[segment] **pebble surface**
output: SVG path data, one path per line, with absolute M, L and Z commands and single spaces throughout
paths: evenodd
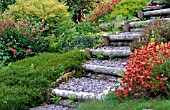
M 124 66 L 123 62 L 124 64 L 127 60 L 127 58 L 117 58 L 114 60 L 98 60 L 94 58 L 90 60 L 85 63 L 86 64 L 96 65 L 101 66 L 112 67 L 116 67 L 123 68 Z
M 77 110 L 75 109 L 62 106 L 60 106 L 53 104 L 48 104 L 50 105 L 39 106 L 34 108 L 30 108 L 30 110 Z
M 105 46 L 100 48 L 94 49 L 97 50 L 130 50 L 130 47 L 128 46 L 116 46 L 118 47 L 114 46 Z
M 114 88 L 116 83 L 117 82 L 111 82 L 108 80 L 104 80 L 100 79 L 100 80 L 90 78 L 82 77 L 80 78 L 73 78 L 67 82 L 63 83 L 59 85 L 58 89 L 62 90 L 66 90 L 76 92 L 85 92 L 99 94 L 103 92 L 104 90 L 108 90 L 110 88 Z

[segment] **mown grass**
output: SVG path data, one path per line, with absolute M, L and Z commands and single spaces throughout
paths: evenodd
M 126 99 L 125 101 L 121 101 L 114 96 L 113 94 L 109 94 L 106 98 L 102 100 L 98 100 L 94 99 L 81 104 L 81 105 L 78 106 L 78 110 L 141 110 L 145 108 L 145 109 L 160 110 L 170 110 L 170 100 L 160 99 L 159 98 L 155 99 L 149 99 L 151 100 L 143 99 Z

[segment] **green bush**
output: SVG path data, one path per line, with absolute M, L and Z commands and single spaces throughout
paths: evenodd
M 80 34 L 95 33 L 99 32 L 99 28 L 90 24 L 90 22 L 81 22 L 83 23 L 76 24 L 76 32 L 78 32 Z
M 69 12 L 72 12 L 73 14 L 73 18 L 72 16 L 73 21 L 77 23 L 82 21 L 84 19 L 84 15 L 88 13 L 89 13 L 89 11 L 93 9 L 97 4 L 97 2 L 102 1 L 100 0 L 60 0 L 58 1 L 66 3 L 67 6 L 69 6 Z
M 25 19 L 25 18 L 30 16 L 39 18 L 40 19 L 48 20 L 49 19 L 53 20 L 53 21 L 55 24 L 62 23 L 66 20 L 69 15 L 68 11 L 67 13 L 68 7 L 66 6 L 62 3 L 58 2 L 58 0 L 47 0 L 49 1 L 43 0 L 17 0 L 15 4 L 11 5 L 9 5 L 10 10 L 6 10 L 3 15 L 4 15 L 6 18 L 9 14 L 11 10 L 13 15 L 12 18 L 12 19 L 16 21 L 18 20 Z
M 91 48 L 93 47 L 95 43 L 95 38 L 94 40 L 93 36 L 87 35 L 81 35 L 83 36 L 78 36 L 75 38 L 74 39 L 71 45 L 72 48 L 76 47 L 80 49 Z
M 168 21 L 164 20 L 153 20 L 155 21 L 151 22 L 145 26 L 141 36 L 137 39 L 136 39 L 132 42 L 130 47 L 132 51 L 133 51 L 141 46 L 146 45 L 148 45 L 151 41 L 152 38 L 155 42 L 162 42 L 166 43 L 166 42 L 170 41 L 170 23 Z
M 2 12 L 7 8 L 9 7 L 7 6 L 15 3 L 15 0 L 0 0 L 0 14 Z
M 44 41 L 44 37 L 46 36 L 46 31 L 45 33 L 46 28 L 40 25 L 35 22 L 31 22 L 27 21 L 28 22 L 18 24 L 11 20 L 2 20 L 4 21 L 0 21 L 0 68 L 18 60 L 28 57 L 33 56 L 39 53 L 44 52 L 48 49 L 45 48 L 49 47 L 49 43 L 48 41 Z
M 136 16 L 138 11 L 141 10 L 142 7 L 147 5 L 147 2 L 144 0 L 123 0 L 117 4 L 115 10 L 113 10 L 109 18 L 111 22 L 116 16 L 120 15 L 127 16 L 127 17 Z
M 68 8 L 65 4 L 58 2 L 58 0 L 21 0 L 17 0 L 15 4 L 9 6 L 10 10 L 6 10 L 2 15 L 4 19 L 6 19 L 8 18 L 10 14 L 12 14 L 11 19 L 15 21 L 16 22 L 25 21 L 25 19 L 29 19 L 30 21 L 37 22 L 43 22 L 43 26 L 48 28 L 49 29 L 45 30 L 48 35 L 52 30 L 55 31 L 55 36 L 56 36 L 60 37 L 64 32 L 65 30 L 66 32 L 69 31 L 71 27 L 72 28 L 73 23 L 68 12 Z M 68 33 L 64 33 L 68 36 L 66 37 L 70 37 Z M 49 30 L 50 32 L 48 32 Z
M 33 57 L 27 58 L 23 60 L 13 63 L 10 66 L 6 67 L 0 69 L 0 87 L 1 85 L 0 92 L 0 110 L 27 110 L 28 108 L 37 106 L 38 104 L 42 104 L 45 100 L 45 90 L 49 87 L 50 87 L 51 82 L 56 80 L 56 77 L 59 77 L 63 71 L 66 72 L 79 68 L 79 65 L 84 62 L 88 55 L 78 50 L 74 50 L 67 53 L 62 54 L 48 53 L 39 54 Z

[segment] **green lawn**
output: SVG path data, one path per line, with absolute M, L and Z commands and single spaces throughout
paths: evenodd
M 152 108 L 154 110 L 169 110 L 170 108 L 170 100 L 156 99 L 152 99 L 148 100 L 144 99 L 135 99 L 131 100 L 129 99 L 125 101 L 121 101 L 116 98 L 113 94 L 108 95 L 105 99 L 101 100 L 94 100 L 96 99 L 88 101 L 80 105 L 79 104 L 78 110 L 142 110 L 144 108 L 149 108 L 147 109 Z

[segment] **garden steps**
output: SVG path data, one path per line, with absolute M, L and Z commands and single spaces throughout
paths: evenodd
M 130 32 L 131 29 L 142 28 L 144 27 L 149 23 L 155 20 L 156 19 L 150 19 L 152 20 L 140 21 L 134 21 L 130 22 L 128 21 L 122 24 L 123 31 L 126 32 Z M 166 21 L 170 22 L 170 18 L 162 18 L 159 20 L 168 20 Z
M 121 70 L 125 70 L 124 67 L 125 63 L 126 64 L 125 60 L 113 61 L 115 60 L 94 60 L 96 61 L 92 60 L 90 60 L 88 61 L 82 65 L 82 68 L 87 71 L 91 71 L 95 73 L 101 73 L 103 74 L 115 76 L 115 75 L 118 76 L 119 76 L 119 74 L 123 71 Z
M 115 86 L 119 83 L 115 81 L 104 80 L 102 79 L 97 79 L 85 77 L 80 77 L 82 78 L 73 78 L 68 81 L 69 82 L 65 82 L 61 84 L 56 88 L 52 90 L 52 94 L 65 98 L 74 97 L 75 100 L 85 100 L 95 98 L 100 99 L 104 97 L 110 90 L 115 90 Z
M 122 70 L 126 71 L 125 68 L 127 57 L 131 55 L 132 53 L 129 47 L 130 44 L 134 39 L 139 37 L 141 32 L 144 29 L 140 26 L 150 22 L 154 20 L 147 20 L 145 21 L 125 22 L 123 26 L 121 27 L 126 29 L 128 30 L 124 30 L 125 32 L 115 34 L 115 35 L 106 34 L 102 35 L 105 45 L 106 46 L 102 47 L 90 49 L 88 51 L 92 58 L 84 63 L 83 65 L 82 63 L 82 69 L 87 72 L 91 72 L 91 73 L 79 78 L 74 77 L 66 81 L 61 83 L 56 87 L 52 90 L 52 94 L 62 97 L 65 101 L 65 98 L 67 101 L 59 102 L 55 104 L 66 106 L 73 108 L 74 108 L 74 106 L 70 106 L 62 103 L 68 103 L 69 96 L 73 96 L 76 101 L 79 102 L 86 100 L 95 98 L 100 99 L 104 97 L 109 91 L 114 91 L 116 86 L 120 84 L 121 78 L 121 74 Z M 166 9 L 162 9 L 165 8 L 161 6 L 157 6 L 153 7 L 149 6 L 147 7 L 143 7 L 142 12 L 143 13 L 151 12 L 153 13 L 157 12 L 161 13 Z M 103 59 L 99 60 L 100 58 L 101 56 L 107 59 Z M 169 21 L 170 21 L 170 18 L 164 18 Z M 143 15 L 144 18 L 149 16 L 144 16 Z M 118 59 L 112 59 L 113 57 Z M 157 10 L 161 10 L 160 12 Z

